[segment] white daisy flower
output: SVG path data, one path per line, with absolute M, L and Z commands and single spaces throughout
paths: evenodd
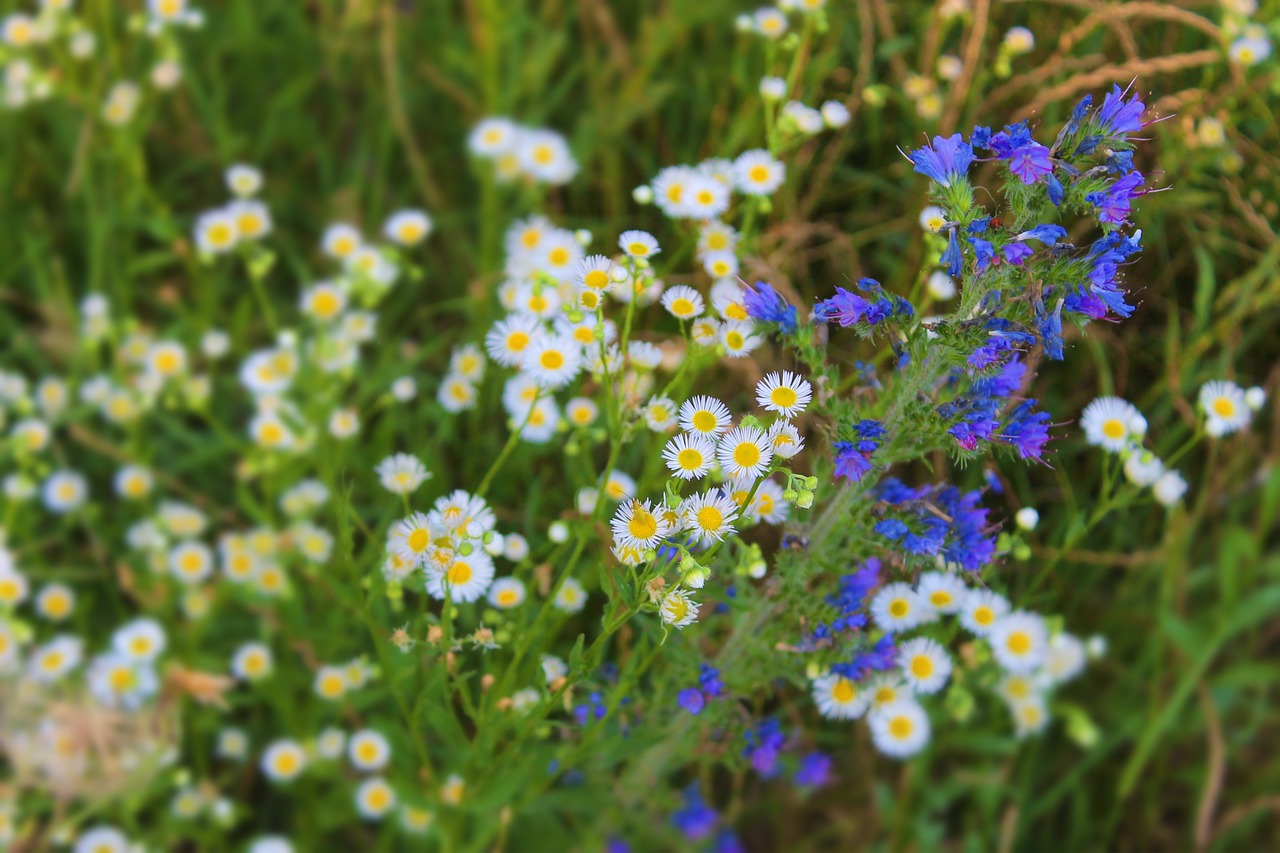
M 752 28 L 758 33 L 770 39 L 778 39 L 787 32 L 788 24 L 786 16 L 780 9 L 772 7 L 762 7 L 751 16 Z
M 1038 693 L 1018 702 L 1010 703 L 1009 707 L 1015 722 L 1015 736 L 1021 738 L 1043 731 L 1050 719 L 1048 708 L 1043 696 Z
M 529 175 L 542 182 L 557 185 L 567 183 L 577 173 L 578 165 L 570 152 L 567 142 L 561 134 L 548 129 L 524 130 L 518 134 L 516 140 L 516 154 L 520 167 Z
M 336 223 L 327 227 L 322 236 L 321 245 L 323 252 L 330 257 L 340 260 L 345 260 L 354 255 L 363 246 L 363 240 L 358 230 L 349 224 L 341 223 Z
M 248 198 L 254 196 L 261 189 L 263 182 L 263 175 L 260 170 L 252 166 L 244 164 L 235 164 L 228 168 L 225 174 L 226 185 L 233 194 L 241 198 Z
M 632 367 L 637 370 L 652 370 L 662 363 L 663 353 L 659 347 L 649 342 L 633 340 L 629 342 L 627 350 L 627 358 Z
M 1153 485 L 1153 493 L 1157 501 L 1164 506 L 1169 507 L 1181 500 L 1187 489 L 1187 484 L 1184 478 L 1177 471 L 1167 470 L 1159 477 Z
M 723 402 L 713 397 L 700 395 L 691 398 L 681 405 L 679 412 L 679 425 L 681 430 L 710 437 L 716 437 L 728 431 L 731 423 L 731 412 Z
M 52 473 L 45 481 L 42 488 L 42 498 L 47 508 L 52 512 L 59 514 L 69 512 L 83 505 L 87 498 L 88 490 L 87 484 L 83 476 L 73 471 L 63 470 Z
M 328 282 L 321 282 L 303 291 L 300 297 L 300 308 L 303 313 L 323 322 L 329 322 L 340 316 L 347 306 L 347 297 L 345 291 L 334 283 Z
M 427 515 L 420 512 L 415 512 L 408 517 L 397 522 L 389 532 L 387 550 L 416 565 L 423 563 L 430 548 L 436 537 Z
M 346 749 L 349 760 L 356 770 L 364 772 L 373 772 L 383 769 L 390 760 L 391 748 L 385 736 L 373 729 L 365 729 L 352 734 L 347 741 Z
M 921 706 L 913 699 L 903 698 L 876 708 L 868 717 L 874 746 L 882 753 L 895 758 L 905 758 L 920 752 L 929 742 L 931 732 L 928 718 Z
M 680 629 L 694 622 L 697 618 L 700 605 L 692 599 L 684 589 L 674 589 L 667 593 L 663 598 L 659 606 L 659 611 L 662 622 Z
M 643 406 L 642 414 L 649 429 L 655 432 L 666 432 L 675 426 L 679 412 L 673 401 L 665 397 L 653 397 Z
M 637 230 L 629 230 L 623 232 L 619 237 L 618 244 L 621 250 L 631 257 L 639 259 L 646 259 L 658 254 L 661 250 L 655 237 L 648 232 Z
M 83 641 L 79 637 L 68 635 L 59 635 L 33 651 L 28 664 L 28 678 L 39 684 L 53 684 L 82 663 Z
M 690 182 L 699 176 L 696 171 L 686 166 L 670 166 L 662 169 L 655 177 L 651 184 L 653 200 L 667 217 L 682 218 L 687 215 L 687 195 Z M 647 257 L 647 255 L 636 255 L 628 250 L 627 245 L 620 242 L 620 247 L 635 257 Z
M 1143 487 L 1148 487 L 1154 484 L 1164 472 L 1164 464 L 1159 458 L 1149 451 L 1141 450 L 1135 450 L 1125 461 L 1123 470 L 1127 479 L 1136 486 Z
M 719 343 L 721 332 L 721 324 L 712 317 L 702 317 L 694 321 L 690 328 L 690 336 L 694 344 L 700 347 L 714 347 Z
M 684 528 L 697 537 L 701 544 L 708 545 L 721 540 L 735 531 L 734 522 L 740 510 L 731 497 L 718 490 L 712 490 L 705 493 L 688 497 L 683 500 L 679 509 Z
M 394 494 L 410 494 L 432 476 L 419 459 L 407 453 L 397 453 L 383 459 L 378 465 L 375 471 L 383 488 Z
M 762 343 L 763 339 L 756 334 L 753 323 L 747 321 L 727 321 L 721 327 L 719 341 L 728 357 L 739 358 L 747 356 Z
M 468 137 L 468 148 L 475 155 L 491 158 L 510 152 L 514 149 L 517 135 L 517 125 L 509 119 L 502 117 L 490 117 L 482 120 L 473 128 Z
M 944 210 L 937 206 L 930 205 L 924 208 L 921 212 L 918 219 L 921 228 L 932 233 L 938 233 L 947 222 L 947 218 Z
M 437 400 L 446 411 L 453 414 L 470 409 L 474 406 L 478 398 L 478 393 L 475 385 L 464 377 L 450 372 L 443 379 L 437 393 Z
M 1199 395 L 1199 403 L 1206 416 L 1206 432 L 1213 437 L 1219 437 L 1233 433 L 1248 425 L 1252 416 L 1252 410 L 1247 404 L 1245 391 L 1234 383 L 1222 380 L 1207 382 L 1201 389 Z
M 4 605 L 10 608 L 16 607 L 27 599 L 29 592 L 29 583 L 25 575 L 11 564 L 0 567 L 0 605 Z
M 871 602 L 869 610 L 875 625 L 882 630 L 889 633 L 909 630 L 930 619 L 932 614 L 928 606 L 907 583 L 895 582 L 885 586 L 876 593 Z
M 112 826 L 100 825 L 88 829 L 78 835 L 72 849 L 72 853 L 128 853 L 133 847 L 126 836 L 118 829 Z
M 266 236 L 271 232 L 273 224 L 269 208 L 266 204 L 255 200 L 242 199 L 229 203 L 225 210 L 235 223 L 237 238 L 241 240 L 257 240 Z
M 702 296 L 694 288 L 684 285 L 677 285 L 666 290 L 663 294 L 661 301 L 665 309 L 673 316 L 681 320 L 688 320 L 701 316 L 705 309 L 705 305 Z
M 760 476 L 769 469 L 774 453 L 772 445 L 763 431 L 756 427 L 740 427 L 732 430 L 721 438 L 717 451 L 717 455 L 722 469 L 727 477 L 737 479 L 753 479 Z
M 917 594 L 937 613 L 958 613 L 962 608 L 967 594 L 967 588 L 957 575 L 952 573 L 934 571 L 925 573 L 921 576 L 917 585 Z
M 599 407 L 594 401 L 585 397 L 574 397 L 567 402 L 565 408 L 565 414 L 568 421 L 575 427 L 587 427 L 594 423 L 599 415 Z
M 716 458 L 716 445 L 712 438 L 696 433 L 683 433 L 669 440 L 663 451 L 663 457 L 667 468 L 680 478 L 686 480 L 700 479 L 709 471 Z
M 682 209 L 685 217 L 702 220 L 716 219 L 728 210 L 730 198 L 730 188 L 711 177 L 697 174 L 691 176 L 684 189 Z
M 1048 643 L 1046 629 L 1042 618 L 1026 611 L 1013 611 L 998 618 L 990 631 L 988 639 L 996 660 L 1006 671 L 1017 674 L 1027 674 L 1039 667 L 1045 658 Z
M 1065 632 L 1059 632 L 1050 639 L 1045 657 L 1037 676 L 1051 685 L 1066 683 L 1079 675 L 1085 668 L 1087 657 L 1084 643 L 1075 636 Z
M 159 341 L 150 346 L 145 357 L 146 368 L 148 373 L 160 381 L 165 381 L 185 372 L 187 365 L 187 354 L 182 345 L 174 341 Z
M 611 526 L 615 541 L 619 547 L 634 547 L 643 551 L 657 546 L 668 534 L 673 526 L 661 508 L 655 509 L 650 501 L 643 501 L 629 498 L 620 504 L 611 521 Z
M 536 317 L 523 314 L 511 314 L 494 325 L 485 336 L 485 347 L 490 357 L 499 364 L 508 367 L 521 367 L 531 346 L 546 333 Z
M 243 681 L 257 681 L 267 676 L 271 673 L 273 665 L 273 658 L 269 647 L 261 643 L 254 642 L 245 644 L 239 647 L 233 655 L 230 667 L 232 674 L 237 678 Z
M 222 254 L 233 250 L 239 239 L 235 218 L 229 210 L 221 209 L 206 212 L 197 218 L 195 225 L 195 240 L 198 250 L 202 253 L 210 255 Z
M 520 430 L 521 439 L 527 442 L 537 444 L 543 444 L 551 440 L 555 435 L 560 419 L 560 411 L 552 398 L 540 398 L 533 407 L 526 413 L 526 417 L 519 422 L 524 424 Z
M 553 606 L 559 610 L 570 613 L 577 613 L 582 611 L 587 601 L 587 594 L 581 583 L 574 578 L 568 577 L 563 580 L 552 601 Z
M 796 426 L 784 420 L 778 420 L 768 430 L 767 437 L 777 456 L 784 459 L 790 459 L 797 455 L 804 447 L 804 439 L 800 436 Z
M 413 209 L 407 209 L 396 212 L 389 217 L 383 227 L 383 232 L 387 239 L 404 247 L 410 247 L 419 244 L 431 233 L 433 226 L 431 218 L 424 211 Z
M 733 251 L 716 251 L 705 253 L 702 259 L 703 267 L 709 276 L 715 279 L 723 279 L 737 276 L 740 268 L 738 258 Z
M 273 782 L 288 782 L 300 775 L 306 765 L 306 753 L 299 744 L 291 740 L 277 740 L 268 746 L 261 759 L 261 770 Z
M 752 522 L 762 522 L 770 524 L 777 524 L 786 520 L 789 515 L 790 505 L 783 497 L 784 491 L 781 485 L 772 480 L 761 480 L 751 504 L 745 515 Z M 735 493 L 735 503 L 737 498 Z
M 616 502 L 636 496 L 637 484 L 631 476 L 622 471 L 615 469 L 610 474 L 605 484 L 604 493 L 608 498 Z
M 474 550 L 468 555 L 455 554 L 452 564 L 443 570 L 428 566 L 426 590 L 433 598 L 444 599 L 447 591 L 451 600 L 456 603 L 461 602 L 466 603 L 476 601 L 485 594 L 493 580 L 494 574 L 494 565 L 491 558 L 481 550 Z
M 963 598 L 959 612 L 959 620 L 966 629 L 978 637 L 988 637 L 997 620 L 1011 610 L 1008 600 L 992 591 L 983 589 L 974 589 L 968 591 Z
M 197 584 L 209 578 L 214 571 L 214 559 L 212 551 L 201 542 L 183 542 L 170 551 L 168 561 L 171 573 L 182 582 L 186 584 Z
M 725 223 L 717 221 L 709 221 L 701 224 L 699 232 L 699 238 L 697 246 L 697 254 L 701 257 L 708 253 L 722 251 L 735 252 L 738 240 L 738 233 L 733 227 Z
M 767 410 L 777 412 L 789 419 L 804 411 L 812 399 L 812 388 L 809 382 L 798 375 L 788 371 L 768 373 L 756 386 L 756 398 L 759 405 Z
M 357 787 L 354 795 L 357 810 L 364 819 L 371 820 L 379 820 L 394 809 L 397 803 L 397 798 L 394 790 L 383 778 L 369 778 L 360 783 Z
M 146 663 L 152 662 L 164 651 L 167 642 L 164 629 L 156 620 L 148 618 L 140 618 L 127 623 L 116 630 L 112 637 L 112 647 L 119 654 L 135 662 Z
M 37 613 L 45 619 L 55 622 L 61 621 L 69 617 L 74 609 L 75 601 L 74 593 L 70 587 L 60 583 L 52 583 L 44 586 L 36 596 L 35 605 Z
M 1137 409 L 1129 403 L 1117 397 L 1101 397 L 1092 401 L 1082 412 L 1081 426 L 1085 432 L 1087 441 L 1090 445 L 1099 446 L 1110 452 L 1117 453 L 1128 447 L 1135 431 L 1134 427 L 1143 418 Z
M 822 716 L 829 719 L 849 720 L 858 718 L 865 713 L 870 702 L 870 697 L 858 683 L 840 674 L 833 673 L 813 680 L 811 690 L 814 702 Z
M 525 584 L 513 576 L 496 579 L 488 592 L 488 601 L 490 605 L 500 610 L 508 610 L 519 606 L 525 601 L 527 594 Z
M 924 637 L 917 637 L 898 646 L 897 662 L 904 679 L 916 694 L 929 694 L 937 692 L 944 686 L 952 671 L 952 661 L 939 643 L 932 639 Z
M 785 178 L 785 166 L 766 151 L 762 149 L 754 149 L 739 155 L 734 162 L 735 187 L 743 194 L 755 196 L 767 196 L 778 190 Z

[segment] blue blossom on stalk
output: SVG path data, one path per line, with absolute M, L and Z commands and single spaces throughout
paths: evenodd
M 869 593 L 879 585 L 881 564 L 878 558 L 872 557 L 867 559 L 863 567 L 855 572 L 843 575 L 838 583 L 837 593 L 826 597 L 826 602 L 836 610 L 837 616 L 829 623 L 819 623 L 814 629 L 813 638 L 824 639 L 865 626 L 866 622 L 865 606 Z
M 793 334 L 797 328 L 797 309 L 785 301 L 779 293 L 770 285 L 764 282 L 756 282 L 754 286 L 749 285 L 745 287 L 744 298 L 744 306 L 749 316 L 758 321 L 776 323 L 784 334 Z
M 719 821 L 719 814 L 705 803 L 700 793 L 699 785 L 695 782 L 686 788 L 684 794 L 685 800 L 684 807 L 672 814 L 671 822 L 689 841 L 700 841 L 710 837 Z
M 910 317 L 914 312 L 910 304 L 905 300 L 888 295 L 876 280 L 864 277 L 855 284 L 867 297 L 861 296 L 837 286 L 836 295 L 817 303 L 814 308 L 814 319 L 823 322 L 837 321 L 841 327 L 848 327 L 864 321 L 871 327 L 895 315 Z
M 857 482 L 867 473 L 872 470 L 871 456 L 879 448 L 881 441 L 886 434 L 882 425 L 876 420 L 865 419 L 851 427 L 857 441 L 838 441 L 833 444 L 835 455 L 834 477 L 838 479 L 842 478 Z
M 1135 232 L 1131 238 L 1116 231 L 1100 237 L 1090 248 L 1087 257 L 1091 264 L 1087 288 L 1078 288 L 1065 296 L 1065 309 L 1095 319 L 1104 319 L 1110 311 L 1121 317 L 1129 317 L 1135 309 L 1125 301 L 1125 294 L 1120 288 L 1118 280 L 1119 268 L 1128 258 L 1140 250 L 1141 231 Z
M 1043 349 L 1048 358 L 1060 361 L 1064 359 L 1064 351 L 1063 330 L 1061 317 L 1064 301 L 1059 299 L 1053 311 L 1048 311 L 1042 299 L 1037 299 L 1035 303 L 1035 320 L 1037 331 L 1040 336 Z
M 680 691 L 677 697 L 677 701 L 680 706 L 693 715 L 698 715 L 709 700 L 723 695 L 724 689 L 718 669 L 708 663 L 702 663 L 699 675 L 699 683 L 697 687 L 691 687 Z
M 776 776 L 779 770 L 777 763 L 786 742 L 786 737 L 779 722 L 772 718 L 766 718 L 744 733 L 745 745 L 742 755 L 751 761 L 752 766 L 762 777 L 767 779 Z
M 1014 448 L 1024 460 L 1042 461 L 1043 448 L 1049 439 L 1048 424 L 1050 416 L 1047 412 L 1034 412 L 1035 400 L 1029 399 L 1018 405 L 1009 416 L 997 438 L 1001 442 Z
M 977 571 L 989 562 L 995 553 L 995 541 L 989 534 L 987 518 L 988 510 L 980 505 L 981 495 L 979 491 L 962 492 L 954 486 L 934 486 L 910 491 L 893 479 L 884 481 L 876 495 L 900 512 L 908 514 L 911 525 L 898 518 L 885 519 L 875 525 L 876 532 L 901 545 L 908 553 L 927 556 L 940 554 L 949 562 L 957 563 L 968 571 Z
M 974 159 L 973 149 L 969 144 L 965 143 L 961 134 L 957 133 L 948 137 L 934 136 L 932 147 L 926 146 L 912 152 L 909 156 L 915 171 L 944 186 L 948 186 L 955 181 L 966 177 L 968 170 Z
M 1004 260 L 1009 263 L 1016 266 L 1020 266 L 1030 257 L 1034 254 L 1034 250 L 1025 243 L 1015 241 L 1003 247 Z
M 1141 118 L 1146 107 L 1136 94 L 1131 100 L 1125 101 L 1127 90 L 1123 92 L 1117 84 L 1113 84 L 1113 90 L 1106 95 L 1097 115 L 1101 133 L 1107 136 L 1118 136 L 1139 130 L 1144 126 Z
M 821 752 L 815 752 L 807 755 L 802 758 L 795 774 L 794 780 L 796 784 L 803 787 L 816 788 L 823 787 L 829 783 L 833 764 L 831 757 Z
M 1085 200 L 1101 208 L 1099 219 L 1103 223 L 1120 224 L 1126 221 L 1131 210 L 1131 200 L 1142 193 L 1137 190 L 1144 183 L 1144 177 L 1141 172 L 1134 171 L 1118 180 L 1108 190 L 1088 193 Z
M 974 250 L 975 262 L 975 272 L 980 273 L 984 271 L 990 264 L 994 256 L 994 249 L 992 243 L 986 240 L 970 236 L 969 240 Z
M 897 666 L 897 651 L 892 634 L 886 634 L 871 648 L 858 654 L 850 661 L 832 664 L 831 671 L 855 681 L 860 680 L 873 672 L 889 670 Z
M 1048 196 L 1051 202 L 1055 207 L 1060 206 L 1065 196 L 1065 191 L 1061 183 L 1055 175 L 1051 174 L 1046 179 Z
M 607 715 L 607 707 L 603 702 L 601 693 L 593 691 L 588 698 L 588 703 L 576 705 L 573 709 L 573 715 L 577 724 L 585 726 L 592 720 L 602 720 Z
M 953 228 L 949 232 L 947 247 L 941 257 L 941 263 L 951 277 L 957 277 L 961 274 L 963 266 L 963 257 L 957 234 L 957 229 Z
M 993 317 L 984 325 L 988 331 L 988 338 L 970 354 L 967 360 L 968 366 L 976 370 L 982 370 L 998 362 L 1006 354 L 1012 352 L 1019 346 L 1033 346 L 1036 341 L 1036 336 L 1028 332 L 1018 330 L 1011 322 L 1003 318 Z

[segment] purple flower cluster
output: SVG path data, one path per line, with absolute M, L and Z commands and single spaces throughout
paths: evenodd
M 789 304 L 783 298 L 772 286 L 764 282 L 756 282 L 754 286 L 747 285 L 744 294 L 744 306 L 749 316 L 758 321 L 776 323 L 784 334 L 794 334 L 798 324 L 796 307 Z
M 841 327 L 849 327 L 862 322 L 873 327 L 886 320 L 897 317 L 908 318 L 914 315 L 914 309 L 905 299 L 887 294 L 879 282 L 869 278 L 861 278 L 855 285 L 866 297 L 837 286 L 835 296 L 819 302 L 814 306 L 814 319 L 821 322 L 838 322 Z
M 750 761 L 753 768 L 764 778 L 773 778 L 779 772 L 778 761 L 786 744 L 786 736 L 777 720 L 773 718 L 765 718 L 744 733 L 746 744 L 742 754 Z
M 886 634 L 871 647 L 856 655 L 849 661 L 833 664 L 830 670 L 854 681 L 860 680 L 873 672 L 889 670 L 897 666 L 897 651 L 892 634 Z
M 886 433 L 882 425 L 876 420 L 865 419 L 852 426 L 853 440 L 835 442 L 833 446 L 835 453 L 834 477 L 846 479 L 857 482 L 874 467 L 870 456 L 878 449 Z
M 872 557 L 866 560 L 861 569 L 844 575 L 839 579 L 837 592 L 826 597 L 825 601 L 836 610 L 836 616 L 828 623 L 818 623 L 811 634 L 811 640 L 821 640 L 831 638 L 845 632 L 863 627 L 867 623 L 864 609 L 869 593 L 881 583 L 881 563 L 878 558 Z
M 877 533 L 900 546 L 908 553 L 923 556 L 940 555 L 949 562 L 955 563 L 970 571 L 978 571 L 990 562 L 995 552 L 995 542 L 988 519 L 988 510 L 980 505 L 981 491 L 963 492 L 952 485 L 926 485 L 910 489 L 897 479 L 883 481 L 877 490 L 877 496 L 896 511 L 897 515 L 877 522 L 874 528 Z
M 947 137 L 935 136 L 931 146 L 926 146 L 912 152 L 908 157 L 913 164 L 915 172 L 925 175 L 940 185 L 949 186 L 958 179 L 967 177 L 968 168 L 975 159 L 973 148 L 963 140 L 961 134 L 957 133 Z
M 692 687 L 681 690 L 677 697 L 678 705 L 693 715 L 698 715 L 703 709 L 708 701 L 724 695 L 724 688 L 717 669 L 709 664 L 702 663 L 697 687 Z

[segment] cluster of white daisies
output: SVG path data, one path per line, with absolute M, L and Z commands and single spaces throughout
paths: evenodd
M 1148 426 L 1145 418 L 1134 405 L 1118 397 L 1108 396 L 1094 399 L 1082 412 L 1081 425 L 1088 443 L 1120 456 L 1124 462 L 1124 471 L 1128 480 L 1139 487 L 1151 487 L 1157 501 L 1167 507 L 1177 503 L 1187 491 L 1187 481 L 1175 470 L 1169 469 L 1161 459 L 1143 445 Z M 1213 380 L 1202 386 L 1198 399 L 1199 408 L 1204 417 L 1203 433 L 1211 438 L 1220 438 L 1248 427 L 1254 413 L 1265 404 L 1266 394 L 1262 388 L 1254 387 L 1247 390 L 1227 380 Z
M 933 571 L 922 574 L 914 587 L 904 582 L 887 583 L 873 596 L 868 609 L 876 628 L 896 637 L 952 614 L 968 632 L 985 642 L 994 661 L 1004 673 L 997 690 L 1010 709 L 1019 737 L 1042 730 L 1050 718 L 1046 699 L 1052 689 L 1076 677 L 1083 670 L 1088 656 L 1085 643 L 1063 631 L 1051 635 L 1042 617 L 1028 611 L 1013 611 L 1007 599 L 989 590 L 967 587 L 957 572 Z M 812 680 L 812 694 L 821 714 L 827 718 L 849 720 L 866 717 L 876 749 L 900 759 L 917 753 L 931 740 L 930 722 L 918 698 L 937 693 L 945 687 L 953 672 L 953 661 L 941 643 L 925 635 L 897 642 L 894 667 L 856 681 L 835 671 Z M 1100 637 L 1089 642 L 1089 652 L 1098 655 L 1104 647 Z
M 579 167 L 571 152 L 563 135 L 549 128 L 537 128 L 521 125 L 506 117 L 490 117 L 484 119 L 473 128 L 468 138 L 468 148 L 474 156 L 492 162 L 496 177 L 503 182 L 521 178 L 535 182 L 553 185 L 565 185 L 576 175 Z

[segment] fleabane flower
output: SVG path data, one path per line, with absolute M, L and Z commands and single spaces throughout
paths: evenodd
M 963 627 L 975 635 L 981 637 L 988 637 L 997 620 L 1010 611 L 1010 605 L 1007 599 L 990 590 L 974 589 L 966 592 L 963 597 L 959 611 L 959 619 Z
M 264 774 L 273 782 L 286 782 L 291 781 L 301 774 L 306 765 L 306 754 L 300 744 L 290 740 L 278 740 L 269 745 L 262 757 L 260 766 Z
M 195 226 L 195 240 L 199 251 L 208 255 L 224 254 L 235 248 L 239 238 L 235 218 L 229 210 L 214 210 L 202 214 L 197 220 Z
M 452 562 L 445 568 L 438 568 L 428 565 L 426 591 L 435 598 L 443 599 L 448 595 L 453 602 L 472 602 L 482 597 L 492 583 L 494 575 L 494 566 L 491 558 L 482 550 L 476 549 L 467 555 L 457 554 L 453 555 Z
M 1247 403 L 1245 390 L 1231 381 L 1216 380 L 1207 383 L 1200 389 L 1199 403 L 1206 416 L 1205 430 L 1211 437 L 1221 437 L 1235 432 L 1248 425 L 1252 417 L 1252 410 Z
M 694 480 L 702 478 L 710 469 L 716 458 L 716 445 L 712 439 L 697 433 L 683 433 L 671 439 L 664 448 L 663 456 L 666 466 L 676 476 L 685 480 Z
M 397 453 L 383 459 L 374 470 L 383 488 L 394 494 L 411 494 L 431 475 L 419 459 L 407 453 Z
M 387 239 L 404 247 L 410 247 L 419 244 L 431 233 L 433 225 L 431 218 L 424 211 L 413 209 L 405 209 L 392 214 L 384 224 L 383 232 Z
M 755 196 L 768 196 L 777 190 L 785 179 L 785 165 L 763 149 L 753 149 L 740 154 L 734 161 L 734 177 L 735 187 L 744 194 Z
M 1081 426 L 1085 432 L 1087 444 L 1101 447 L 1109 452 L 1116 453 L 1126 449 L 1136 434 L 1141 434 L 1142 429 L 1135 429 L 1140 423 L 1145 426 L 1145 421 L 1136 407 L 1124 400 L 1113 396 L 1095 398 L 1084 410 L 1081 419 Z
M 346 744 L 348 757 L 353 767 L 358 771 L 371 772 L 380 770 L 386 766 L 391 756 L 391 747 L 385 736 L 372 729 L 364 729 L 352 734 Z
M 955 573 L 933 571 L 924 573 L 917 584 L 917 594 L 939 613 L 958 613 L 963 606 L 967 591 L 966 587 Z
M 907 583 L 895 582 L 885 586 L 875 595 L 870 604 L 869 610 L 875 625 L 883 631 L 890 633 L 910 630 L 930 618 L 931 611 L 927 605 Z
M 809 382 L 798 375 L 788 371 L 768 373 L 756 386 L 756 398 L 759 405 L 768 410 L 776 412 L 789 419 L 804 411 L 812 399 L 812 388 Z
M 617 546 L 621 548 L 633 547 L 642 551 L 654 548 L 668 535 L 673 525 L 660 506 L 656 510 L 651 501 L 631 499 L 621 502 L 611 521 L 611 526 Z
M 663 622 L 679 629 L 687 626 L 697 619 L 700 605 L 691 598 L 688 592 L 682 589 L 674 589 L 664 596 L 659 606 L 660 617 Z
M 568 385 L 582 368 L 581 346 L 571 337 L 556 335 L 549 335 L 541 338 L 531 345 L 522 364 L 522 369 L 529 373 L 542 388 L 557 389 Z
M 527 594 L 525 584 L 515 577 L 504 577 L 494 581 L 488 592 L 488 601 L 490 605 L 500 610 L 507 610 L 517 607 L 525 601 Z
M 727 476 L 734 479 L 753 479 L 760 476 L 768 470 L 774 455 L 773 447 L 764 431 L 756 427 L 745 427 L 739 426 L 722 436 L 717 450 L 717 454 L 721 467 Z
M 1044 621 L 1037 615 L 1023 611 L 1013 611 L 998 618 L 993 625 L 987 638 L 997 661 L 1006 671 L 1017 674 L 1028 674 L 1040 666 L 1046 655 L 1048 640 Z
M 811 691 L 815 703 L 821 715 L 829 719 L 849 720 L 859 718 L 866 712 L 871 700 L 870 694 L 866 692 L 860 684 L 841 674 L 834 673 L 817 678 L 812 682 Z
M 547 333 L 537 318 L 526 314 L 511 314 L 494 325 L 485 336 L 485 347 L 490 357 L 499 364 L 508 367 L 521 367 L 531 346 Z
M 387 550 L 416 565 L 423 564 L 436 536 L 427 516 L 420 512 L 415 512 L 408 517 L 397 522 L 390 530 Z
M 733 533 L 735 529 L 733 524 L 739 513 L 739 508 L 730 496 L 719 490 L 712 490 L 702 494 L 691 496 L 682 501 L 679 509 L 684 529 L 698 538 L 699 542 L 706 545 L 722 540 L 725 536 Z
M 671 429 L 676 423 L 678 412 L 674 402 L 670 398 L 656 396 L 649 399 L 643 408 L 642 414 L 649 429 L 655 432 L 665 432 Z
M 225 181 L 228 188 L 235 196 L 242 198 L 254 197 L 261 188 L 263 183 L 263 176 L 261 170 L 246 164 L 234 164 L 226 170 Z
M 623 231 L 619 237 L 618 242 L 619 248 L 629 256 L 638 259 L 647 259 L 661 252 L 657 239 L 650 233 L 638 230 Z
M 723 346 L 725 355 L 731 358 L 741 358 L 747 356 L 762 343 L 762 338 L 756 333 L 754 325 L 749 321 L 739 321 L 732 320 L 724 322 L 720 330 L 719 343 Z
M 731 423 L 731 412 L 723 402 L 713 397 L 700 395 L 686 400 L 679 408 L 679 427 L 684 431 L 710 437 L 716 437 L 728 431 Z
M 666 290 L 663 294 L 661 300 L 663 306 L 671 315 L 681 320 L 688 320 L 701 316 L 705 309 L 705 304 L 701 295 L 693 288 L 686 285 L 677 285 Z
M 923 709 L 913 698 L 902 698 L 876 708 L 868 717 L 874 746 L 882 753 L 895 758 L 905 758 L 917 753 L 927 745 L 931 735 L 929 720 Z
M 898 648 L 897 662 L 906 681 L 916 694 L 928 694 L 937 692 L 944 686 L 952 671 L 952 662 L 943 647 L 935 640 L 924 637 L 918 637 L 901 644 Z

